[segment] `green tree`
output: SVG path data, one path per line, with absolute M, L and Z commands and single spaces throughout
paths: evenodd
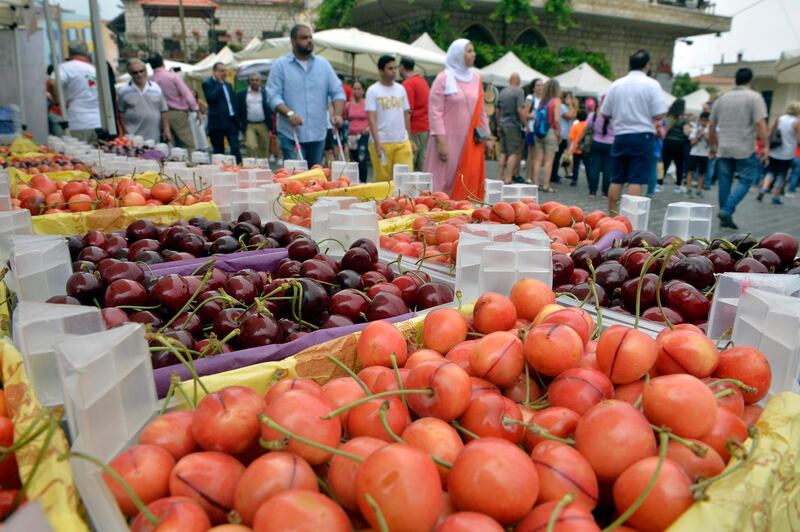
M 349 25 L 353 9 L 358 0 L 323 0 L 320 5 L 318 21 L 317 25 L 319 29 L 327 29 L 345 27 Z
M 673 76 L 672 94 L 676 97 L 680 98 L 698 90 L 700 83 L 691 79 L 690 75 L 687 73 L 683 73 Z
M 522 61 L 535 69 L 548 76 L 555 76 L 586 62 L 605 77 L 613 77 L 610 63 L 602 52 L 586 52 L 573 47 L 564 48 L 558 51 L 548 48 L 536 48 L 520 45 L 506 46 L 481 43 L 474 43 L 477 55 L 476 63 L 477 67 L 483 67 L 497 60 L 509 51 L 513 51 Z

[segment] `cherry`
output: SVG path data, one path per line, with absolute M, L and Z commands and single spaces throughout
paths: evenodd
M 619 247 L 612 247 L 602 253 L 601 256 L 604 262 L 610 261 L 614 261 L 618 262 L 624 254 L 627 248 Z
M 300 269 L 300 276 L 309 278 L 324 283 L 333 283 L 335 279 L 336 274 L 332 268 L 324 260 L 314 259 L 310 259 L 303 262 Z
M 281 278 L 286 278 L 299 277 L 302 264 L 300 262 L 292 260 L 288 260 L 280 264 L 276 273 Z
M 436 528 L 437 532 L 465 532 L 469 531 L 478 532 L 503 532 L 503 527 L 498 524 L 495 520 L 488 516 L 477 512 L 456 512 L 446 517 Z
M 456 345 L 466 340 L 468 329 L 467 321 L 461 313 L 454 309 L 435 309 L 426 316 L 423 324 L 422 335 L 424 343 L 426 346 L 442 354 L 446 354 Z
M 138 264 L 130 262 L 122 262 L 118 261 L 103 269 L 100 273 L 102 278 L 105 283 L 110 284 L 117 280 L 125 279 L 141 283 L 144 281 L 145 275 L 143 268 Z
M 382 275 L 390 282 L 395 278 L 395 274 L 393 270 L 387 265 L 383 263 L 379 262 L 373 262 L 372 269 Z M 429 277 L 426 281 L 430 281 Z
M 205 255 L 205 248 L 206 240 L 203 238 L 197 235 L 189 233 L 182 235 L 177 244 L 177 249 L 182 252 L 188 253 L 198 257 Z
M 642 397 L 642 403 L 645 415 L 654 424 L 660 427 L 666 427 L 679 436 L 687 438 L 698 438 L 708 433 L 714 425 L 717 409 L 717 403 L 714 394 L 708 386 L 694 376 L 683 374 L 675 374 L 656 377 L 645 384 Z
M 769 362 L 761 351 L 753 347 L 742 346 L 728 349 L 719 354 L 719 364 L 714 372 L 713 376 L 720 379 L 729 378 L 738 380 L 755 389 L 754 391 L 743 391 L 745 403 L 748 405 L 756 403 L 766 396 L 770 388 L 771 382 L 771 370 Z
M 655 340 L 639 330 L 620 325 L 613 325 L 601 333 L 597 346 L 596 357 L 598 368 L 616 384 L 623 384 L 635 381 L 644 376 L 654 364 L 658 356 L 658 346 Z
M 367 292 L 367 297 L 374 298 L 379 292 L 386 292 L 394 295 L 398 297 L 402 298 L 402 292 L 400 288 L 395 285 L 391 283 L 385 282 L 387 283 L 378 283 L 371 286 Z
M 352 243 L 349 249 L 360 248 L 365 249 L 369 254 L 371 258 L 373 263 L 378 262 L 378 248 L 372 240 L 361 238 Z
M 353 247 L 345 253 L 341 260 L 341 265 L 342 269 L 351 270 L 361 274 L 371 271 L 374 260 L 367 249 L 360 247 Z
M 622 256 L 619 261 L 626 269 L 631 277 L 638 278 L 647 261 L 651 257 L 651 253 L 643 248 L 639 247 L 628 248 Z M 654 261 L 648 268 L 647 273 L 656 273 L 656 265 Z
M 368 288 L 376 284 L 388 282 L 388 280 L 382 273 L 372 270 L 361 275 L 361 279 L 363 283 L 364 287 Z
M 581 300 L 586 300 L 589 305 L 594 306 L 596 305 L 595 301 L 596 301 L 590 284 L 585 282 L 574 285 L 571 289 L 570 292 Z M 600 306 L 607 307 L 610 305 L 610 300 L 603 286 L 598 283 L 595 287 L 595 290 L 597 294 L 598 303 Z
M 278 494 L 290 490 L 300 489 L 312 492 L 318 492 L 317 480 L 313 470 L 307 462 L 301 458 L 292 454 L 283 452 L 274 452 L 261 456 L 248 465 L 237 484 L 234 495 L 234 509 L 239 515 L 245 524 L 252 525 L 258 508 L 266 501 Z
M 607 400 L 599 403 L 588 410 L 578 423 L 575 433 L 575 447 L 589 462 L 601 483 L 613 481 L 631 465 L 642 459 L 656 454 L 656 444 L 654 434 L 645 416 L 630 404 L 616 400 Z
M 103 288 L 100 280 L 94 274 L 86 272 L 77 272 L 70 275 L 67 281 L 66 286 L 67 295 L 71 296 L 77 299 L 82 303 L 86 305 L 93 305 L 95 299 L 99 299 L 102 295 Z
M 130 223 L 126 229 L 126 235 L 128 239 L 135 242 L 146 239 L 158 239 L 159 235 L 158 229 L 154 223 L 145 219 L 140 219 Z
M 204 509 L 213 523 L 220 524 L 227 521 L 226 516 L 234 504 L 234 495 L 237 484 L 245 469 L 243 465 L 235 458 L 222 452 L 196 452 L 185 456 L 179 460 L 171 472 L 169 482 L 170 494 L 174 496 L 185 496 L 197 503 Z
M 92 273 L 96 270 L 95 264 L 91 262 L 83 260 L 79 260 L 73 262 L 71 266 L 74 273 L 79 271 Z
M 263 225 L 262 232 L 265 236 L 272 238 L 284 245 L 288 243 L 288 237 L 289 231 L 285 224 L 279 221 L 270 221 Z
M 241 320 L 240 327 L 241 333 L 239 339 L 244 348 L 249 348 L 281 343 L 283 339 L 283 334 L 275 318 L 259 313 L 245 317 Z
M 130 260 L 138 263 L 151 264 L 156 264 L 164 262 L 164 260 L 160 254 L 156 251 L 142 251 L 133 256 Z
M 356 495 L 356 477 L 361 463 L 337 453 L 331 460 L 328 470 L 328 482 L 339 503 L 347 510 L 353 512 L 358 510 Z M 341 445 L 340 450 L 362 458 L 365 458 L 386 445 L 385 441 L 369 437 L 356 437 Z
M 589 462 L 576 450 L 572 447 L 563 443 L 554 441 L 544 441 L 535 447 L 530 455 L 538 474 L 540 490 L 538 502 L 558 501 L 571 492 L 575 495 L 575 502 L 590 511 L 597 506 L 599 495 L 597 478 Z
M 464 445 L 457 431 L 450 425 L 443 420 L 432 417 L 423 417 L 410 424 L 401 434 L 401 438 L 409 445 L 417 448 L 442 461 L 452 464 L 463 449 Z M 440 464 L 436 466 L 442 481 L 442 487 L 446 488 L 450 469 Z
M 320 328 L 324 329 L 342 327 L 355 325 L 356 321 L 353 320 L 348 317 L 340 315 L 332 314 L 323 319 Z
M 667 458 L 676 463 L 688 475 L 692 482 L 696 482 L 703 478 L 707 479 L 716 476 L 724 470 L 725 464 L 719 454 L 711 447 L 707 444 L 698 440 L 689 439 L 692 445 L 702 449 L 705 454 L 701 457 L 697 455 L 694 451 L 681 442 L 671 440 L 668 445 L 667 452 Z
M 514 306 L 518 317 L 529 321 L 533 321 L 544 307 L 555 302 L 555 296 L 552 290 L 544 283 L 535 279 L 522 279 L 513 286 L 509 296 L 509 298 Z
M 361 290 L 365 287 L 363 281 L 358 273 L 352 270 L 343 269 L 336 274 L 335 281 L 336 284 L 343 289 L 348 289 Z
M 119 279 L 110 283 L 105 292 L 104 301 L 105 307 L 130 306 L 142 306 L 146 304 L 148 299 L 147 290 L 138 282 L 125 279 Z
M 584 343 L 580 335 L 571 327 L 566 325 L 556 323 L 537 326 L 530 330 L 524 342 L 524 353 L 528 363 L 540 374 L 550 376 L 555 376 L 567 370 L 578 366 L 583 353 Z
M 140 323 L 144 325 L 150 325 L 153 329 L 160 327 L 163 323 L 162 319 L 151 311 L 137 311 L 139 312 L 131 313 L 129 317 L 132 322 Z
M 302 262 L 313 258 L 315 255 L 319 254 L 319 249 L 316 243 L 311 239 L 306 237 L 302 237 L 291 242 L 287 247 L 287 252 L 290 259 Z
M 224 338 L 234 330 L 239 328 L 239 319 L 245 309 L 237 308 L 228 308 L 223 310 L 213 319 L 213 332 L 220 338 Z
M 600 528 L 596 523 L 592 514 L 584 507 L 576 503 L 570 503 L 563 507 L 554 522 L 553 532 L 599 532 Z M 556 501 L 551 501 L 536 506 L 515 528 L 515 532 L 539 532 L 547 529 L 557 505 L 560 503 Z M 615 530 L 623 531 L 627 527 L 620 527 Z
M 641 313 L 641 318 L 646 320 L 665 323 L 667 319 L 672 325 L 683 324 L 685 321 L 684 317 L 677 311 L 669 307 L 664 306 L 661 310 L 657 307 L 652 307 L 647 309 Z
M 320 260 L 326 263 L 334 272 L 334 273 L 338 273 L 341 269 L 340 264 L 335 259 L 328 255 L 324 254 L 318 254 L 313 258 L 316 260 Z
M 568 255 L 557 253 L 552 254 L 553 276 L 553 285 L 556 286 L 567 284 L 574 270 L 575 266 L 571 258 Z
M 575 285 L 587 283 L 590 277 L 589 271 L 582 269 L 575 269 L 572 273 L 569 278 L 569 284 Z
M 329 309 L 330 305 L 330 299 L 325 289 L 318 283 L 312 279 L 300 278 L 296 281 L 302 286 L 302 297 L 300 303 L 302 318 L 307 321 L 317 322 L 321 320 L 323 313 Z
M 768 235 L 761 240 L 758 245 L 760 248 L 769 249 L 778 255 L 784 267 L 788 267 L 794 260 L 797 256 L 798 252 L 798 240 L 794 237 L 786 233 L 779 232 Z
M 469 442 L 455 461 L 448 477 L 448 491 L 458 509 L 469 511 L 473 511 L 488 515 L 503 525 L 509 525 L 523 518 L 531 509 L 539 494 L 539 477 L 532 461 L 522 450 L 504 439 L 489 437 Z
M 640 302 L 640 309 L 646 309 L 656 305 L 656 289 L 658 281 L 657 275 L 648 273 L 643 279 Z M 637 276 L 623 283 L 621 290 L 622 298 L 625 306 L 629 311 L 634 312 L 636 308 L 636 300 L 639 281 L 639 277 Z
M 247 222 L 239 222 L 233 226 L 232 230 L 233 234 L 232 236 L 238 240 L 243 237 L 248 238 L 253 235 L 260 234 L 260 229 L 251 223 Z
M 734 266 L 734 271 L 741 273 L 769 273 L 768 268 L 762 263 L 751 257 L 744 257 L 737 261 Z
M 382 399 L 378 398 L 370 400 L 352 409 L 347 422 L 347 433 L 352 437 L 358 437 L 367 436 L 377 438 L 389 442 L 394 441 L 394 437 L 387 431 L 381 419 L 381 412 L 385 409 L 386 422 L 393 434 L 401 434 L 411 421 L 409 411 L 398 397 L 387 397 Z M 391 377 L 391 371 L 387 369 L 381 374 Z M 379 383 L 376 381 L 373 385 L 377 392 Z M 389 378 L 385 379 L 390 382 Z
M 161 249 L 161 245 L 159 241 L 155 239 L 142 239 L 136 241 L 128 247 L 128 259 L 133 260 L 139 254 L 143 252 L 150 251 L 158 252 Z
M 57 295 L 51 297 L 46 300 L 46 303 L 57 304 L 62 304 L 79 305 L 82 303 L 74 297 L 66 295 Z
M 783 263 L 780 256 L 769 248 L 756 248 L 751 251 L 751 257 L 762 263 L 771 273 L 780 272 L 783 268 Z
M 593 245 L 589 244 L 578 247 L 572 251 L 571 255 L 570 255 L 576 268 L 579 268 L 588 271 L 588 264 L 591 263 L 596 269 L 602 262 L 601 253 L 599 249 Z
M 476 332 L 486 334 L 498 331 L 506 331 L 515 327 L 517 317 L 516 308 L 509 298 L 495 292 L 486 292 L 478 298 L 474 306 L 473 315 L 473 321 Z
M 629 275 L 627 269 L 617 262 L 612 261 L 602 264 L 596 268 L 596 281 L 607 293 L 612 293 L 619 289 L 629 279 Z
M 747 234 L 737 234 L 730 238 L 730 243 L 734 245 L 739 257 L 743 256 L 750 250 L 758 245 L 758 241 L 749 233 Z
M 344 289 L 334 294 L 330 299 L 330 309 L 333 314 L 344 316 L 355 322 L 361 321 L 361 314 L 365 312 L 369 303 L 362 293 L 356 290 L 350 289 Z
M 370 302 L 365 313 L 369 321 L 381 320 L 403 315 L 409 313 L 409 309 L 401 298 L 387 292 L 381 292 Z
M 470 355 L 469 363 L 473 374 L 478 377 L 485 379 L 501 388 L 512 385 L 523 371 L 525 359 L 523 353 L 523 344 L 516 335 L 503 331 L 497 331 L 489 334 L 479 340 L 477 345 Z
M 118 235 L 111 235 L 107 237 L 103 248 L 109 255 L 113 256 L 117 253 L 124 249 L 128 249 L 128 244 L 127 240 L 123 237 Z
M 705 255 L 711 262 L 714 269 L 714 273 L 721 273 L 733 271 L 735 262 L 729 253 L 722 249 L 718 248 L 710 251 Z
M 703 320 L 707 318 L 710 310 L 711 303 L 697 288 L 690 283 L 674 280 L 663 286 L 663 295 L 667 305 L 676 310 L 687 320 L 693 322 Z
M 498 393 L 485 392 L 473 393 L 467 408 L 457 421 L 466 429 L 482 438 L 487 437 L 503 438 L 515 444 L 521 441 L 524 430 L 520 424 L 506 420 L 510 418 L 519 422 L 523 420 L 520 409 L 514 402 Z
M 97 264 L 104 259 L 108 258 L 109 254 L 105 250 L 100 247 L 94 246 L 87 246 L 82 249 L 78 255 L 78 260 L 83 260 Z
M 281 532 L 287 530 L 324 530 L 332 532 L 348 532 L 352 529 L 347 515 L 341 507 L 324 495 L 303 489 L 291 489 L 274 496 L 263 503 L 257 509 L 253 523 L 254 529 L 260 532 Z
M 656 367 L 661 374 L 674 374 L 687 373 L 699 378 L 709 377 L 717 368 L 719 363 L 719 353 L 714 343 L 700 332 L 694 330 L 678 328 L 674 329 L 665 329 L 657 336 L 658 354 L 656 362 Z
M 226 293 L 242 303 L 248 304 L 252 303 L 258 294 L 258 290 L 254 282 L 248 277 L 241 275 L 234 275 L 226 280 L 223 288 Z
M 108 330 L 130 321 L 127 314 L 123 310 L 112 307 L 109 307 L 101 309 L 101 315 Z M 80 304 L 78 301 L 76 304 Z
M 410 395 L 406 399 L 411 410 L 420 417 L 430 416 L 446 421 L 450 421 L 459 417 L 467 407 L 470 401 L 471 389 L 469 375 L 457 365 L 445 360 L 425 362 L 412 369 L 408 377 L 407 387 L 414 390 L 423 389 L 429 389 L 433 391 L 433 395 Z M 520 345 L 519 357 L 521 362 L 522 357 Z
M 208 240 L 212 242 L 220 239 L 224 237 L 232 237 L 232 231 L 225 229 L 220 229 L 213 231 L 208 232 Z
M 169 494 L 169 476 L 176 462 L 170 453 L 157 445 L 136 445 L 120 453 L 109 462 L 109 467 L 118 473 L 144 503 L 148 504 Z M 106 473 L 102 473 L 103 479 L 124 515 L 128 517 L 136 515 L 138 510 L 129 496 L 119 483 Z
M 139 435 L 139 443 L 159 446 L 169 452 L 176 461 L 197 449 L 197 444 L 192 433 L 193 413 L 188 411 L 173 411 L 159 416 L 147 424 Z
M 175 274 L 169 274 L 160 278 L 150 289 L 150 299 L 153 304 L 159 304 L 163 306 L 171 312 L 176 312 L 184 306 L 189 300 L 192 294 L 184 278 Z
M 232 236 L 228 235 L 217 235 L 213 234 L 208 238 L 213 241 L 210 248 L 210 254 L 228 254 L 233 253 L 239 250 L 239 241 Z
M 74 236 L 69 236 L 67 239 L 68 248 L 70 253 L 71 260 L 73 261 L 77 260 L 78 253 L 85 247 L 83 241 L 80 237 Z
M 570 409 L 582 415 L 591 407 L 603 400 L 614 398 L 614 385 L 604 374 L 593 369 L 583 368 L 574 368 L 565 371 L 557 376 L 548 389 L 549 403 L 553 406 L 558 406 Z
M 452 289 L 444 283 L 432 282 L 426 282 L 418 288 L 414 302 L 417 310 L 423 310 L 445 304 L 454 300 L 454 294 Z

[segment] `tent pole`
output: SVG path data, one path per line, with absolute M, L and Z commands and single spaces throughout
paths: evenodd
M 179 0 L 178 7 L 178 12 L 180 21 L 181 29 L 181 33 L 183 56 L 184 61 L 186 61 L 188 57 L 188 53 L 186 37 L 186 30 L 184 12 L 184 5 L 183 0 Z
M 22 31 L 18 26 L 17 28 L 13 29 L 14 35 L 15 58 L 16 66 L 17 80 L 19 95 L 20 116 L 22 131 L 27 131 L 27 123 L 25 101 L 25 93 L 23 85 L 23 71 L 21 62 L 22 58 L 20 35 Z
M 117 136 L 117 131 L 114 116 L 114 111 L 112 107 L 110 83 L 104 48 L 103 38 L 99 8 L 97 0 L 89 0 L 90 16 L 94 49 L 94 60 L 98 84 L 98 92 L 102 127 L 112 136 Z
M 55 82 L 59 108 L 63 122 L 68 124 L 68 118 L 66 106 L 64 99 L 63 88 L 61 85 L 59 68 L 60 64 L 58 51 L 60 47 L 56 49 L 56 45 L 53 33 L 49 0 L 43 0 L 44 14 L 45 22 L 47 30 L 47 37 L 51 53 L 51 63 L 54 69 Z M 65 131 L 68 133 L 68 126 Z
M 351 86 L 355 81 L 356 77 L 355 76 L 355 58 L 356 54 L 355 53 L 351 53 Z

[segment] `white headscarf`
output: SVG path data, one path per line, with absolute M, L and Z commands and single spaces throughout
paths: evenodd
M 472 80 L 474 73 L 465 63 L 464 56 L 466 47 L 471 42 L 467 39 L 461 38 L 456 40 L 449 46 L 446 57 L 445 66 L 445 72 L 446 76 L 445 83 L 445 95 L 455 94 L 458 90 L 456 81 L 465 82 L 469 82 Z

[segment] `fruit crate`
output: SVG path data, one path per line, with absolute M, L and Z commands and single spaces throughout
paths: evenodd
M 708 239 L 710 238 L 713 221 L 713 206 L 709 204 L 704 204 L 689 202 L 676 202 L 668 205 L 663 221 L 662 228 L 662 235 L 674 235 L 686 240 L 693 238 L 701 238 Z
M 55 432 L 50 447 L 30 485 L 27 497 L 30 502 L 13 515 L 7 524 L 10 530 L 20 530 L 13 527 L 13 516 L 37 502 L 43 511 L 50 529 L 56 532 L 82 532 L 90 530 L 82 516 L 78 494 L 70 466 L 67 462 L 57 460 L 57 456 L 69 449 L 67 438 L 59 427 Z M 0 340 L 0 363 L 2 370 L 2 384 L 5 391 L 8 407 L 8 414 L 14 425 L 15 432 L 18 436 L 31 427 L 35 419 L 44 409 L 38 399 L 23 362 L 22 356 L 9 340 Z M 30 474 L 37 456 L 44 442 L 45 434 L 41 434 L 33 442 L 16 453 L 16 458 L 20 476 L 24 481 Z M 41 528 L 29 528 L 26 530 L 44 530 Z
M 648 226 L 651 201 L 650 197 L 631 196 L 633 195 L 623 194 L 621 199 L 620 208 L 620 214 L 627 217 L 631 224 L 634 230 L 647 230 Z
M 298 203 L 307 203 L 312 204 L 321 198 L 343 196 L 354 196 L 358 198 L 362 201 L 369 200 L 375 200 L 379 201 L 387 198 L 392 195 L 393 185 L 391 181 L 387 182 L 356 184 L 339 188 L 297 195 L 291 195 L 285 196 L 280 200 L 283 206 L 284 212 L 289 213 L 292 207 Z
M 32 217 L 33 229 L 34 233 L 42 235 L 82 235 L 91 230 L 96 230 L 106 233 L 124 229 L 133 222 L 140 219 L 147 219 L 160 226 L 167 226 L 179 220 L 187 221 L 196 217 L 202 217 L 210 221 L 221 219 L 220 211 L 213 202 L 203 202 L 187 206 L 175 205 L 113 208 L 77 213 L 64 213 L 36 216 Z
M 317 343 L 362 329 L 367 324 L 362 323 L 356 325 L 316 330 L 294 341 L 240 350 L 195 360 L 196 371 L 201 375 L 208 375 L 263 362 L 281 360 Z M 213 266 L 227 272 L 235 272 L 248 267 L 256 271 L 271 272 L 276 271 L 281 260 L 288 256 L 285 249 L 273 249 L 235 253 L 218 256 Z M 166 262 L 151 266 L 152 274 L 160 277 L 168 274 L 189 275 L 208 259 L 202 258 L 172 263 Z M 184 379 L 189 377 L 189 371 L 182 364 L 154 369 L 157 392 L 161 398 L 168 392 L 171 374 L 177 373 Z M 393 322 L 408 318 L 412 313 L 394 318 Z

